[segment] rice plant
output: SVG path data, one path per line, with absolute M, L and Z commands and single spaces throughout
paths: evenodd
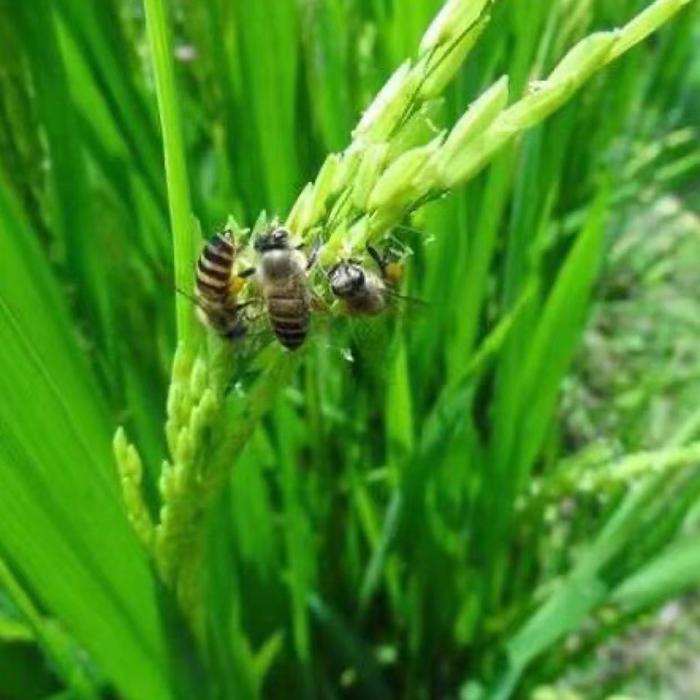
M 611 696 L 642 671 L 638 665 L 596 663 L 608 649 L 627 649 L 669 601 L 694 615 L 699 556 L 700 426 L 696 304 L 699 152 L 700 14 L 693 0 L 528 3 L 517 0 L 325 1 L 127 0 L 2 3 L 0 10 L 0 234 L 4 261 L 0 284 L 0 696 L 11 698 L 457 698 L 490 700 Z M 301 348 L 290 353 L 275 340 L 261 296 L 259 236 L 277 225 L 288 229 L 299 252 L 316 259 L 305 278 L 313 322 Z M 257 276 L 240 281 L 248 333 L 240 340 L 223 339 L 197 321 L 196 263 L 206 239 L 226 228 L 236 243 L 237 270 L 257 266 Z M 364 317 L 334 295 L 328 274 L 340 263 L 383 275 L 382 255 L 403 271 L 377 316 Z M 654 693 L 651 672 L 629 688 Z M 654 632 L 660 659 L 672 635 Z M 659 670 L 668 688 L 677 688 L 670 670 Z

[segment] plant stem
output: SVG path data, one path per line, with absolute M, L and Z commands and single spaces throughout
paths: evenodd
M 66 684 L 76 692 L 77 696 L 89 700 L 97 700 L 98 692 L 93 680 L 71 655 L 68 638 L 63 638 L 60 630 L 52 629 L 51 625 L 46 622 L 30 597 L 16 578 L 4 560 L 0 557 L 0 586 L 24 617 L 27 624 L 33 631 L 36 643 L 53 663 L 59 676 L 63 678 Z
M 174 72 L 172 45 L 165 0 L 144 0 L 148 41 L 152 57 L 155 83 L 162 134 L 170 217 L 173 236 L 174 267 L 176 288 L 189 292 L 192 288 L 194 259 L 193 220 L 181 127 Z M 191 306 L 187 299 L 178 295 L 176 299 L 176 314 L 178 338 L 186 345 L 190 345 L 193 332 L 193 318 Z

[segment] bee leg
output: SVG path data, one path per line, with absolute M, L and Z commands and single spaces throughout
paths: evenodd
M 255 314 L 255 313 L 252 314 L 247 311 L 242 314 L 248 324 L 249 323 L 254 324 L 260 319 L 266 316 L 266 312 L 263 308 L 259 313 Z M 244 310 L 252 306 L 257 305 L 260 310 L 260 304 L 259 300 L 253 299 L 237 304 L 237 311 Z
M 329 312 L 329 306 L 325 300 L 317 293 L 312 293 L 310 298 L 309 305 L 310 309 L 315 312 Z
M 181 288 L 176 287 L 175 289 L 177 293 L 178 293 L 193 303 L 198 309 L 204 311 L 206 314 L 206 309 L 198 298 L 185 292 Z
M 261 314 L 253 316 L 245 310 L 255 304 L 256 304 L 256 300 L 252 299 L 242 302 L 241 302 L 236 305 L 236 313 L 243 312 L 242 315 L 245 318 L 246 322 L 254 322 L 259 318 Z
M 227 336 L 228 339 L 234 342 L 237 342 L 243 339 L 247 334 L 247 327 L 243 320 L 239 318 L 236 321 L 233 327 L 229 332 Z
M 249 277 L 255 274 L 256 272 L 256 268 L 254 267 L 250 267 L 240 272 L 236 273 L 236 276 L 244 279 Z
M 317 237 L 314 241 L 309 257 L 307 262 L 306 271 L 309 271 L 317 261 L 319 252 L 322 245 L 321 237 Z
M 367 252 L 372 258 L 378 266 L 379 270 L 383 272 L 386 266 L 387 262 L 386 257 L 379 253 L 377 249 L 369 243 L 367 243 L 366 248 Z
M 264 312 L 255 315 L 247 314 L 246 315 L 246 321 L 253 324 L 257 322 L 257 321 L 265 316 Z
M 190 294 L 189 294 L 178 287 L 174 287 L 176 292 L 196 305 L 199 306 L 199 300 L 194 296 Z

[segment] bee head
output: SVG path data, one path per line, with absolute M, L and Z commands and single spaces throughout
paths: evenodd
M 361 266 L 356 263 L 346 261 L 342 261 L 334 266 L 328 274 L 329 283 L 334 294 L 341 298 L 349 296 L 355 293 L 364 286 L 366 280 L 364 271 Z
M 206 244 L 216 249 L 231 249 L 236 246 L 233 232 L 231 229 L 223 229 L 213 234 L 208 240 Z
M 255 251 L 264 252 L 274 250 L 285 250 L 290 248 L 290 233 L 286 228 L 278 227 L 270 230 L 257 236 L 254 245 Z

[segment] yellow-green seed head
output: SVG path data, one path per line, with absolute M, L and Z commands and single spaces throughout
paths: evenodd
M 355 179 L 351 195 L 352 202 L 355 207 L 361 210 L 366 210 L 368 199 L 379 178 L 385 162 L 389 147 L 387 143 L 381 143 L 368 146 L 358 169 Z
M 380 143 L 385 141 L 398 123 L 415 94 L 420 76 L 411 70 L 410 61 L 405 61 L 395 72 L 367 109 L 353 133 L 353 138 L 364 143 Z
M 337 193 L 351 185 L 363 156 L 362 148 L 356 147 L 356 144 L 352 144 L 341 156 L 339 165 L 336 171 L 335 178 L 333 185 L 333 192 Z
M 512 131 L 499 129 L 496 125 L 493 125 L 456 154 L 452 160 L 441 162 L 438 174 L 438 179 L 442 189 L 452 189 L 474 177 L 478 172 L 490 162 L 497 150 L 503 146 L 513 135 Z
M 634 18 L 617 33 L 617 40 L 611 52 L 607 57 L 608 62 L 613 60 L 623 54 L 636 44 L 644 39 L 663 25 L 675 14 L 693 0 L 657 0 Z
M 615 41 L 615 34 L 611 32 L 603 32 L 587 37 L 572 48 L 554 69 L 548 78 L 533 85 L 532 92 L 501 114 L 493 125 L 504 131 L 517 132 L 531 127 L 540 122 L 564 104 L 579 87 L 597 70 L 604 66 L 607 57 Z
M 324 162 L 313 186 L 313 193 L 310 206 L 310 221 L 312 225 L 319 221 L 322 215 L 326 212 L 328 200 L 335 191 L 336 178 L 340 165 L 340 157 L 333 153 L 328 156 Z
M 191 432 L 188 428 L 183 428 L 178 435 L 175 453 L 174 455 L 175 461 L 175 468 L 176 472 L 180 472 L 186 468 L 186 466 L 191 464 L 194 454 L 194 450 Z
M 390 165 L 381 176 L 371 193 L 368 204 L 370 210 L 377 210 L 381 208 L 397 209 L 409 203 L 414 193 L 414 179 L 418 177 L 421 173 L 425 165 L 442 143 L 443 134 L 440 135 L 424 146 L 412 149 L 403 154 Z
M 347 254 L 340 257 L 348 257 L 352 251 L 359 251 L 363 249 L 368 239 L 369 231 L 369 220 L 367 216 L 364 216 L 352 225 L 348 233 L 347 238 Z
M 328 239 L 319 252 L 319 258 L 321 265 L 326 266 L 331 265 L 343 256 L 341 251 L 347 244 L 348 234 L 346 222 L 342 221 L 337 227 L 333 229 Z
M 203 393 L 206 389 L 208 381 L 208 369 L 207 362 L 202 355 L 198 355 L 193 365 L 190 377 L 189 390 L 191 397 L 196 401 Z
M 448 0 L 436 16 L 426 31 L 420 43 L 420 50 L 421 54 L 437 47 L 454 41 L 468 30 L 478 19 L 491 0 Z
M 387 157 L 388 163 L 394 160 L 401 154 L 410 149 L 426 143 L 434 137 L 439 131 L 434 122 L 446 101 L 441 97 L 426 101 L 407 121 L 404 125 L 390 141 Z
M 312 205 L 313 191 L 313 183 L 308 183 L 297 198 L 286 220 L 285 225 L 288 229 L 298 235 L 302 236 L 307 229 L 311 218 L 310 210 Z
M 141 458 L 135 447 L 128 443 L 124 430 L 120 427 L 116 432 L 113 442 L 113 448 L 118 469 L 124 506 L 129 521 L 136 535 L 146 550 L 150 552 L 152 547 L 154 535 L 154 527 L 150 513 L 144 502 L 141 487 L 143 475 L 143 466 Z
M 489 16 L 485 15 L 475 23 L 473 27 L 456 41 L 447 43 L 435 48 L 426 58 L 424 68 L 427 72 L 426 76 L 420 83 L 419 99 L 430 99 L 440 95 L 462 65 L 488 23 Z M 419 63 L 417 68 L 424 64 Z
M 472 103 L 467 111 L 457 122 L 448 135 L 445 143 L 436 155 L 437 160 L 446 165 L 450 163 L 469 142 L 481 134 L 504 108 L 508 101 L 508 87 L 509 81 L 507 76 L 503 76 Z

